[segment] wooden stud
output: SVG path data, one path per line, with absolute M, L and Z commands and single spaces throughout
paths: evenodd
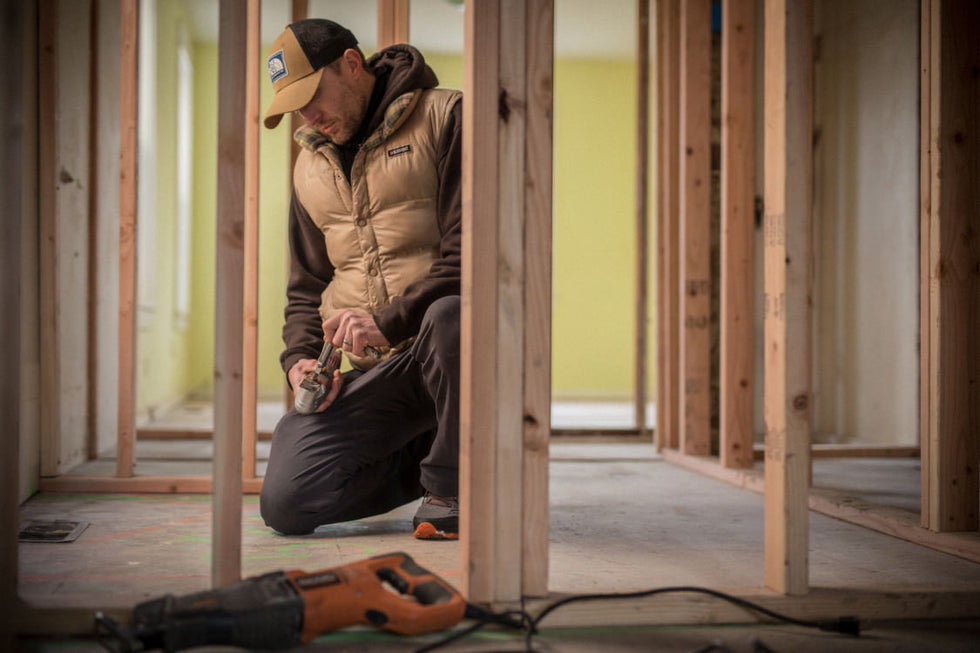
M 931 320 L 930 313 L 931 298 L 930 285 L 931 277 L 929 273 L 932 247 L 930 243 L 931 223 L 931 196 L 932 176 L 931 163 L 932 58 L 932 0 L 920 0 L 920 125 L 920 170 L 920 227 L 919 234 L 920 256 L 919 264 L 920 280 L 920 325 L 919 348 L 920 354 L 919 385 L 919 433 L 921 469 L 920 515 L 922 528 L 929 528 L 931 499 L 929 441 L 932 419 L 931 388 L 931 371 L 932 353 L 930 347 Z
M 522 334 L 510 330 L 523 323 L 520 306 L 508 305 L 521 281 L 518 259 L 506 247 L 511 244 L 500 215 L 511 209 L 519 210 L 518 219 L 523 219 L 523 207 L 506 205 L 515 195 L 505 184 L 523 176 L 523 161 L 505 158 L 507 127 L 520 121 L 501 121 L 499 111 L 506 101 L 502 81 L 501 59 L 505 49 L 503 33 L 515 28 L 501 17 L 501 1 L 467 2 L 465 9 L 463 156 L 463 201 L 460 425 L 461 589 L 471 602 L 518 601 L 521 595 L 520 578 L 522 515 L 520 489 L 523 472 L 518 439 L 521 432 L 522 384 L 514 382 L 513 372 L 524 368 L 515 344 L 522 341 Z M 506 288 L 499 277 L 498 267 L 506 265 L 511 288 Z M 502 324 L 502 313 L 508 317 L 511 329 Z M 505 170 L 505 162 L 520 169 Z
M 977 181 L 980 176 L 980 153 L 975 136 L 980 130 L 980 89 L 976 71 L 980 69 L 980 44 L 975 37 L 980 27 L 980 5 L 964 0 L 930 0 L 928 51 L 921 54 L 929 66 L 928 117 L 929 184 L 927 212 L 923 219 L 922 255 L 925 323 L 921 324 L 924 356 L 922 383 L 926 385 L 928 418 L 922 449 L 927 452 L 923 467 L 923 522 L 932 531 L 976 531 L 980 525 L 978 512 L 980 440 L 980 346 L 976 335 L 980 330 L 980 215 Z
M 291 23 L 308 17 L 308 0 L 291 0 Z M 298 129 L 304 125 L 304 119 L 296 112 L 291 112 L 288 118 L 290 126 L 290 134 L 294 134 Z M 284 407 L 287 412 L 293 407 L 295 395 L 287 383 L 283 385 L 284 398 Z M 294 169 L 295 163 L 300 151 L 300 145 L 290 136 L 290 172 Z M 288 186 L 290 193 L 292 189 L 292 172 L 288 176 Z M 287 251 L 286 263 L 288 275 L 289 256 Z
M 722 20 L 721 221 L 721 262 L 720 435 L 719 456 L 723 466 L 741 468 L 752 467 L 753 459 L 754 274 L 755 118 L 754 95 L 755 4 L 753 0 L 723 0 Z
M 101 95 L 98 91 L 99 67 L 99 26 L 100 0 L 91 0 L 89 31 L 90 55 L 89 78 L 89 112 L 88 167 L 89 190 L 88 195 L 88 278 L 87 293 L 90 298 L 97 298 L 99 291 L 98 222 L 98 202 L 100 182 L 98 171 L 99 145 L 99 123 Z M 98 425 L 99 405 L 98 384 L 98 338 L 100 327 L 98 311 L 92 300 L 89 304 L 87 343 L 87 402 L 86 407 L 85 460 L 95 460 L 98 456 Z
M 807 499 L 810 464 L 811 411 L 811 348 L 812 235 L 811 200 L 812 143 L 811 130 L 812 83 L 811 70 L 812 9 L 809 0 L 767 0 L 765 7 L 765 242 L 765 284 L 764 327 L 766 455 L 765 472 L 765 586 L 788 595 L 808 592 L 808 524 Z
M 463 258 L 462 281 L 460 434 L 461 586 L 470 601 L 495 603 L 519 601 L 524 587 L 535 593 L 546 586 L 546 566 L 525 558 L 526 552 L 542 551 L 547 543 L 547 500 L 546 429 L 548 409 L 543 404 L 550 360 L 545 343 L 549 340 L 546 321 L 530 323 L 550 307 L 530 308 L 529 304 L 550 296 L 550 256 L 540 256 L 547 249 L 545 233 L 550 232 L 550 168 L 529 170 L 550 157 L 551 40 L 536 39 L 553 23 L 551 3 L 528 3 L 518 0 L 467 2 L 465 14 L 463 156 Z
M 659 0 L 657 4 L 658 56 L 658 118 L 657 245 L 658 251 L 657 274 L 657 322 L 658 326 L 657 361 L 657 398 L 656 441 L 658 451 L 666 447 L 676 449 L 679 445 L 678 411 L 680 407 L 678 366 L 679 360 L 678 274 L 679 244 L 678 238 L 679 144 L 679 0 Z
M 308 0 L 291 0 L 291 23 L 308 18 Z M 291 112 L 288 117 L 290 125 L 290 134 L 294 134 L 297 130 L 305 124 L 301 116 L 296 112 Z M 290 163 L 290 171 L 292 170 L 300 150 L 300 146 L 295 140 L 290 137 L 290 150 L 291 154 Z M 286 409 L 289 410 L 292 406 L 293 394 L 287 385 L 285 389 L 286 397 Z M 289 178 L 289 188 L 292 189 L 292 176 L 290 172 Z
M 26 151 L 33 147 L 33 134 L 29 133 L 27 112 L 35 108 L 25 93 L 29 78 L 38 72 L 30 62 L 22 66 L 12 66 L 0 80 L 0 94 L 5 100 L 0 113 L 0 127 L 4 136 L 4 146 L 0 155 L 0 253 L 0 304 L 8 314 L 0 322 L 0 344 L 4 360 L 14 362 L 0 380 L 0 423 L 4 424 L 5 436 L 0 439 L 0 523 L 0 600 L 6 608 L 0 618 L 0 650 L 15 650 L 14 637 L 19 625 L 13 612 L 18 603 L 18 570 L 19 488 L 22 389 L 20 380 L 21 334 L 21 285 L 24 274 L 21 247 L 23 226 L 28 219 L 26 209 L 30 204 L 26 197 L 31 176 L 25 168 Z M 21 3 L 7 3 L 3 9 L 3 19 L 0 23 L 0 50 L 5 61 L 31 62 L 36 59 L 27 44 L 32 42 L 35 23 L 28 20 L 34 10 Z
M 650 0 L 639 0 L 637 7 L 637 127 L 636 141 L 637 147 L 636 174 L 636 287 L 634 377 L 634 424 L 641 433 L 646 433 L 647 375 L 648 276 L 649 256 L 648 236 L 649 230 L 648 197 L 649 124 Z
M 258 356 L 257 344 L 258 324 L 259 250 L 258 246 L 259 228 L 259 173 L 260 51 L 261 5 L 260 0 L 248 0 L 247 7 L 246 64 L 245 175 L 244 254 L 244 305 L 242 373 L 242 461 L 243 479 L 254 478 L 256 474 Z
M 396 44 L 409 42 L 409 0 L 378 0 L 378 50 Z
M 136 352 L 136 248 L 137 164 L 138 32 L 138 0 L 121 0 L 121 81 L 120 104 L 120 200 L 119 337 L 117 437 L 117 459 L 116 476 L 124 478 L 133 476 L 135 430 Z
M 58 23 L 58 3 L 54 0 L 43 0 L 38 4 L 39 36 L 38 50 L 39 172 L 39 217 L 40 245 L 39 260 L 41 268 L 39 290 L 41 370 L 50 371 L 40 376 L 42 404 L 40 419 L 41 461 L 40 472 L 43 477 L 60 473 L 61 444 L 59 423 L 60 399 L 56 374 L 49 372 L 59 370 L 57 303 L 58 283 L 56 180 L 57 150 L 58 49 L 57 45 Z
M 553 96 L 554 0 L 540 0 L 527 3 L 526 62 L 527 88 L 525 190 L 525 281 L 524 418 L 524 484 L 523 593 L 525 597 L 546 595 L 548 587 L 549 511 L 548 468 L 551 415 L 551 317 L 553 127 L 552 116 Z
M 680 14 L 680 143 L 679 165 L 680 299 L 680 316 L 682 320 L 679 369 L 683 408 L 680 414 L 681 449 L 686 454 L 705 455 L 711 454 L 710 329 L 711 312 L 710 229 L 710 3 L 706 0 L 682 0 Z
M 244 266 L 246 78 L 246 36 L 248 32 L 248 15 L 244 6 L 237 0 L 221 0 L 219 7 L 219 65 L 217 231 L 216 266 L 214 427 L 215 437 L 212 551 L 212 584 L 217 587 L 238 581 L 241 576 L 242 463 L 241 454 L 242 407 L 242 367 L 244 307 Z
M 88 304 L 86 300 L 88 263 L 89 122 L 89 4 L 46 1 L 39 4 L 39 25 L 31 29 L 39 31 L 38 73 L 39 153 L 38 185 L 40 220 L 39 269 L 39 334 L 41 353 L 40 474 L 55 475 L 85 459 L 87 453 L 86 438 L 88 403 Z M 77 22 L 84 22 L 86 29 L 75 29 Z

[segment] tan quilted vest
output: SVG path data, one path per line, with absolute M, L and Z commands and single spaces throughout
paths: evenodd
M 412 282 L 424 276 L 439 255 L 440 233 L 437 216 L 438 156 L 437 148 L 440 131 L 460 93 L 456 91 L 435 89 L 407 93 L 395 99 L 389 106 L 381 126 L 366 141 L 355 157 L 351 171 L 351 184 L 345 178 L 336 148 L 325 142 L 314 149 L 301 149 L 294 170 L 294 185 L 298 198 L 324 236 L 328 256 L 335 269 L 334 277 L 322 294 L 320 314 L 324 320 L 344 309 L 355 308 L 374 314 L 402 292 Z M 354 367 L 367 369 L 375 361 L 351 357 Z

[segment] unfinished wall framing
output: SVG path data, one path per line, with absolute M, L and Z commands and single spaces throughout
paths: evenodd
M 764 449 L 751 443 L 752 416 L 737 412 L 741 382 L 751 383 L 751 371 L 738 350 L 752 350 L 751 331 L 732 329 L 722 339 L 721 410 L 718 455 L 691 455 L 684 442 L 685 397 L 670 396 L 670 389 L 660 389 L 658 446 L 668 461 L 767 495 L 767 511 L 788 524 L 810 509 L 980 562 L 980 541 L 977 537 L 977 461 L 980 457 L 975 380 L 980 374 L 976 343 L 964 334 L 978 331 L 978 283 L 967 271 L 977 267 L 976 240 L 965 235 L 977 230 L 975 191 L 958 173 L 975 179 L 977 148 L 963 147 L 955 135 L 977 130 L 976 87 L 961 72 L 976 68 L 977 48 L 966 33 L 977 28 L 976 8 L 941 0 L 921 2 L 921 301 L 920 396 L 922 447 L 810 444 L 809 425 L 812 405 L 809 356 L 791 356 L 809 350 L 809 245 L 811 108 L 809 35 L 801 16 L 811 14 L 810 2 L 767 2 L 764 70 L 767 91 L 764 241 L 767 253 L 765 277 L 766 373 L 766 443 Z M 735 43 L 752 20 L 751 11 L 734 0 L 723 4 L 723 136 L 722 155 L 724 252 L 729 255 L 722 267 L 723 334 L 740 319 L 725 307 L 746 308 L 753 295 L 736 276 L 744 267 L 745 250 L 753 244 L 730 218 L 744 211 L 750 186 L 732 172 L 753 169 L 752 156 L 739 130 L 754 129 L 738 116 L 750 99 L 738 94 L 752 84 L 752 64 L 744 45 Z M 861 502 L 840 493 L 808 490 L 809 456 L 922 457 L 922 518 L 909 512 Z M 660 143 L 660 262 L 657 288 L 677 286 L 671 261 L 671 228 L 686 209 L 671 204 L 681 192 L 682 159 L 696 152 L 668 140 L 677 110 L 674 98 L 662 93 L 658 108 L 661 129 L 668 131 Z M 683 52 L 678 52 L 670 32 L 682 33 L 687 2 L 662 1 L 660 10 L 661 88 L 669 88 Z M 671 349 L 678 349 L 682 358 L 702 349 L 675 316 L 674 322 L 660 322 L 659 379 L 672 379 Z M 768 570 L 773 586 L 802 589 L 806 583 L 801 569 L 792 570 Z M 787 561 L 804 556 L 803 522 L 797 522 L 791 546 L 797 550 Z M 690 96 L 680 93 L 680 114 L 689 113 Z M 781 82 L 794 92 L 777 96 L 772 81 Z M 683 228 L 675 252 L 684 252 L 689 246 Z M 669 316 L 671 298 L 662 294 L 659 306 Z M 774 490 L 795 507 L 777 507 Z M 751 465 L 764 456 L 766 478 Z M 775 43 L 776 31 L 797 29 Z M 803 483 L 788 481 L 789 474 L 805 477 Z
M 547 476 L 550 272 L 552 1 L 468 0 L 466 8 L 464 205 L 463 384 L 461 399 L 462 587 L 470 600 L 500 606 L 547 594 Z M 685 409 L 700 372 L 699 309 L 680 300 L 686 292 L 699 299 L 705 281 L 689 239 L 700 237 L 702 154 L 700 62 L 694 31 L 704 28 L 707 0 L 660 1 L 657 8 L 662 89 L 685 88 L 676 97 L 662 92 L 658 114 L 661 135 L 683 121 L 681 140 L 661 142 L 658 234 L 663 234 L 660 290 L 672 283 L 678 295 L 673 325 L 663 321 L 659 331 L 680 347 L 679 386 L 667 392 L 669 406 L 660 443 L 668 460 L 746 486 L 764 487 L 767 519 L 764 586 L 740 592 L 774 607 L 789 606 L 801 617 L 826 616 L 854 603 L 848 591 L 807 597 L 806 518 L 815 501 L 807 491 L 810 455 L 807 291 L 809 200 L 809 0 L 767 0 L 765 74 L 776 82 L 767 89 L 766 200 L 767 357 L 765 479 L 744 470 L 745 458 L 731 455 L 720 464 L 706 456 L 698 412 Z M 966 448 L 976 459 L 977 434 L 976 355 L 959 362 L 952 352 L 977 352 L 972 337 L 978 330 L 977 242 L 962 250 L 954 247 L 977 223 L 975 189 L 977 146 L 957 148 L 960 125 L 976 130 L 976 84 L 951 73 L 977 63 L 977 46 L 962 36 L 978 27 L 977 9 L 965 0 L 923 0 L 923 49 L 930 53 L 923 79 L 929 94 L 923 110 L 930 137 L 922 186 L 930 191 L 923 205 L 923 289 L 928 287 L 929 304 L 921 313 L 930 338 L 923 354 L 924 498 L 928 487 L 929 527 L 939 531 L 950 521 L 975 531 L 976 495 L 947 498 L 958 473 L 948 454 Z M 247 345 L 242 337 L 248 153 L 258 142 L 246 136 L 246 124 L 258 116 L 246 107 L 245 54 L 259 4 L 222 0 L 221 77 L 222 151 L 219 198 L 218 299 L 216 374 L 223 380 L 216 394 L 215 477 L 134 477 L 129 463 L 112 479 L 51 479 L 46 488 L 68 490 L 214 492 L 215 534 L 213 583 L 221 586 L 240 575 L 240 496 L 260 481 L 241 468 L 242 370 L 235 363 Z M 646 599 L 616 603 L 615 614 L 592 606 L 564 613 L 563 624 L 666 623 L 706 618 L 695 600 L 679 598 L 651 610 Z M 913 589 L 911 598 L 898 591 L 863 598 L 879 616 L 925 617 L 961 613 L 964 597 Z M 19 623 L 34 624 L 53 613 L 20 604 Z M 745 451 L 744 436 L 725 428 L 720 448 Z M 746 152 L 727 139 L 726 167 L 745 163 Z M 732 202 L 745 218 L 744 181 L 732 180 Z M 719 608 L 706 619 L 745 622 L 746 614 Z M 135 0 L 123 0 L 124 29 L 135 24 Z M 17 479 L 17 455 L 3 455 L 7 478 Z M 122 209 L 135 197 L 135 184 L 124 176 Z M 89 611 L 56 617 L 89 627 Z M 15 511 L 4 522 L 5 547 L 13 540 Z M 16 569 L 16 548 L 6 548 L 3 563 Z M 132 105 L 124 101 L 123 126 L 135 120 Z M 132 399 L 126 408 L 120 395 L 120 421 L 131 418 Z M 744 75 L 751 66 L 742 59 L 728 60 Z M 723 374 L 723 383 L 740 383 L 743 374 Z M 6 570 L 0 590 L 15 593 Z M 124 70 L 133 48 L 123 39 Z M 671 379 L 669 356 L 659 363 Z M 124 81 L 124 100 L 136 84 Z M 941 150 L 965 157 L 944 160 Z M 124 158 L 132 146 L 123 133 Z M 951 166 L 964 174 L 939 174 Z M 733 289 L 729 300 L 744 303 Z M 725 4 L 736 16 L 736 0 Z M 965 599 L 980 606 L 975 593 Z
M 980 222 L 976 181 L 980 175 L 980 152 L 975 135 L 980 131 L 980 87 L 976 73 L 980 68 L 980 45 L 976 37 L 980 24 L 980 6 L 967 0 L 922 0 L 921 93 L 921 246 L 920 399 L 922 466 L 922 526 L 933 531 L 977 531 L 980 521 L 978 506 L 980 441 L 980 343 L 975 335 L 980 331 Z

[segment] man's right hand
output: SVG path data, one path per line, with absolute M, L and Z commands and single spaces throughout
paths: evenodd
M 307 373 L 311 372 L 315 369 L 317 361 L 314 359 L 299 359 L 290 369 L 288 373 L 288 379 L 295 395 L 298 390 L 303 379 Z M 335 400 L 338 395 L 343 384 L 343 378 L 340 370 L 336 370 L 333 375 L 332 384 L 324 400 L 315 412 L 322 412 Z

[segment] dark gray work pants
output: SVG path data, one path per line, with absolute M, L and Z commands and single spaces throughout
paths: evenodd
M 286 534 L 309 533 L 319 525 L 352 520 L 385 512 L 422 496 L 425 490 L 441 496 L 458 495 L 459 296 L 439 298 L 427 311 L 415 343 L 366 372 L 349 371 L 344 376 L 344 384 L 336 400 L 323 412 L 305 416 L 291 409 L 276 426 L 260 499 L 261 515 L 269 527 Z

